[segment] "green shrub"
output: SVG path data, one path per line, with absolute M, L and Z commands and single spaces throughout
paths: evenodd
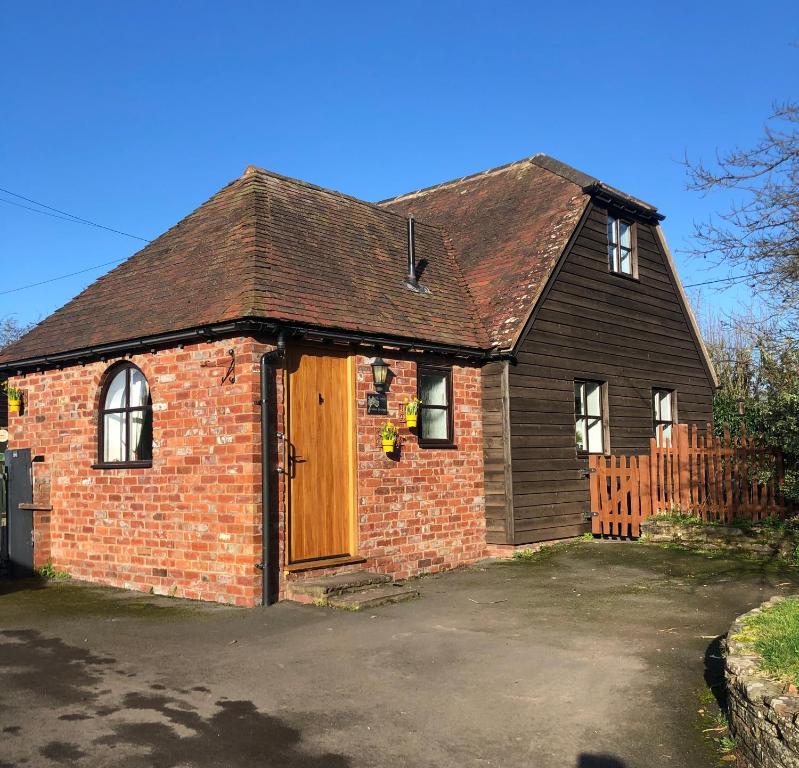
M 39 576 L 46 579 L 59 580 L 71 579 L 71 575 L 67 571 L 56 569 L 51 560 L 48 559 L 47 563 L 38 570 Z

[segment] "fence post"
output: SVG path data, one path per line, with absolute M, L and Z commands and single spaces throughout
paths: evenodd
M 642 455 L 638 457 L 640 490 L 640 521 L 647 520 L 653 513 L 652 487 L 651 485 L 652 475 L 652 461 L 651 456 L 646 456 Z
M 732 477 L 733 467 L 735 463 L 734 458 L 734 448 L 729 428 L 724 428 L 723 437 L 725 449 L 722 454 L 725 458 L 724 465 L 724 481 L 725 497 L 724 518 L 725 522 L 730 522 L 733 516 L 735 505 L 733 490 Z
M 589 478 L 590 500 L 591 525 L 593 534 L 601 534 L 601 511 L 600 484 L 599 480 L 600 474 L 600 464 L 598 455 L 589 455 Z
M 690 486 L 689 450 L 688 439 L 688 424 L 677 424 L 678 438 L 678 446 L 677 444 L 679 468 L 678 474 L 679 490 L 679 503 L 684 513 L 691 506 Z

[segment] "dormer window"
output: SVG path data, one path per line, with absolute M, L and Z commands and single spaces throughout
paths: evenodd
M 632 277 L 637 277 L 637 269 L 635 247 L 635 232 L 633 223 L 617 217 L 608 216 L 608 251 L 609 267 L 611 272 Z

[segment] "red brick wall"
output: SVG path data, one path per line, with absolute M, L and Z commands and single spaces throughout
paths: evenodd
M 97 409 L 102 376 L 114 360 L 29 375 L 14 381 L 26 391 L 26 413 L 11 418 L 12 446 L 29 448 L 46 459 L 35 467 L 38 479 L 51 482 L 50 555 L 55 567 L 79 579 L 162 594 L 247 605 L 261 602 L 261 575 L 254 565 L 261 560 L 260 459 L 259 356 L 267 347 L 247 339 L 234 339 L 130 357 L 149 379 L 154 409 L 154 456 L 152 469 L 92 470 L 97 458 Z M 370 569 L 403 578 L 466 564 L 486 556 L 485 536 L 480 369 L 455 366 L 453 384 L 456 449 L 420 449 L 413 433 L 404 426 L 403 402 L 416 393 L 416 361 L 384 355 L 394 376 L 388 396 L 390 418 L 399 424 L 402 443 L 398 461 L 384 455 L 377 430 L 386 417 L 366 415 L 366 393 L 373 390 L 370 357 L 357 356 L 357 478 L 358 553 L 368 561 L 352 568 Z M 285 574 L 283 567 L 286 503 L 282 476 L 278 494 L 282 595 L 286 595 L 286 580 L 315 577 L 326 571 Z M 276 376 L 275 431 L 283 429 L 283 375 Z M 220 383 L 230 359 L 226 352 L 236 349 L 236 382 Z
M 129 357 L 145 374 L 150 385 L 154 411 L 154 456 L 152 469 L 96 470 L 90 466 L 97 461 L 97 411 L 101 378 L 114 360 L 32 374 L 14 380 L 26 393 L 25 415 L 10 417 L 11 446 L 29 447 L 46 461 L 36 465 L 37 478 L 51 478 L 50 555 L 55 566 L 79 579 L 162 594 L 250 605 L 261 599 L 261 576 L 253 564 L 260 561 L 260 451 L 257 358 L 252 340 L 236 339 Z M 236 381 L 221 383 L 231 357 L 226 354 L 229 348 L 236 349 Z
M 481 393 L 480 371 L 476 368 L 454 367 L 453 372 L 454 431 L 456 448 L 420 448 L 414 433 L 404 425 L 404 402 L 416 394 L 416 362 L 386 358 L 394 375 L 388 395 L 390 418 L 400 425 L 401 448 L 397 462 L 386 456 L 381 447 L 378 430 L 385 417 L 367 415 L 365 405 L 366 393 L 374 390 L 369 358 L 357 357 L 357 382 L 358 508 L 361 554 L 369 558 L 372 569 L 402 578 L 441 570 L 472 562 L 484 556 L 485 534 Z
M 414 360 L 391 358 L 384 351 L 383 358 L 389 363 L 393 378 L 388 395 L 389 416 L 371 416 L 366 413 L 366 393 L 374 390 L 370 357 L 358 356 L 356 361 L 357 421 L 357 507 L 359 539 L 358 554 L 366 558 L 367 563 L 355 567 L 389 574 L 399 579 L 435 572 L 473 562 L 485 556 L 485 532 L 480 369 L 456 366 L 453 371 L 454 428 L 456 448 L 420 448 L 415 434 L 404 425 L 403 402 L 416 394 L 416 364 Z M 388 417 L 400 427 L 401 448 L 398 461 L 385 456 L 377 429 Z M 291 575 L 290 580 L 319 577 L 319 570 Z M 320 573 L 336 572 L 330 569 Z

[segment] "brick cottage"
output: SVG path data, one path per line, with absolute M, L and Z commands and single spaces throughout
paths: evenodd
M 49 561 L 80 580 L 246 606 L 291 596 L 300 582 L 326 574 L 366 571 L 400 579 L 448 569 L 537 542 L 575 536 L 589 529 L 586 457 L 591 453 L 645 450 L 656 423 L 705 421 L 710 417 L 715 375 L 680 285 L 653 207 L 542 155 L 375 205 L 253 167 L 172 228 L 0 353 L 0 374 L 24 392 L 22 412 L 9 415 L 9 472 L 15 461 L 33 462 L 31 498 L 10 497 L 11 562 L 37 568 Z M 386 454 L 378 432 L 388 419 L 400 428 L 394 447 Z M 418 426 L 409 426 L 404 405 L 419 397 Z M 31 552 L 19 543 L 26 518 L 35 544 Z

